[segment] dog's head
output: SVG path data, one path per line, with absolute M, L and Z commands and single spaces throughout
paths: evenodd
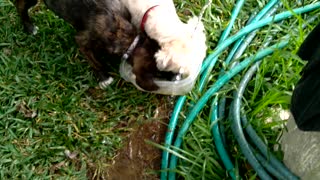
M 204 26 L 202 22 L 196 17 L 192 18 L 183 26 L 181 28 L 175 36 L 170 39 L 165 40 L 160 44 L 161 48 L 155 55 L 157 63 L 157 67 L 161 70 L 172 71 L 178 73 L 188 74 L 192 72 L 195 67 L 197 67 L 197 64 L 201 63 L 205 57 L 207 48 L 206 43 L 206 37 L 204 31 Z
M 156 64 L 156 62 L 154 56 L 155 54 L 159 49 L 160 48 L 157 42 L 151 39 L 143 33 L 140 33 L 140 39 L 136 47 L 129 58 L 128 61 L 132 66 L 132 72 L 135 74 L 136 78 L 136 83 L 143 89 L 149 91 L 154 91 L 159 89 L 159 87 L 155 84 L 154 79 L 158 71 Z

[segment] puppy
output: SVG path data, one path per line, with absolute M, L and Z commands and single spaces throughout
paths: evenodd
M 149 0 L 120 0 L 129 11 L 132 17 L 132 22 L 137 27 L 141 28 L 141 30 L 146 32 L 149 37 L 156 40 L 159 44 L 161 49 L 155 54 L 158 69 L 165 71 L 172 71 L 178 73 L 189 74 L 199 62 L 202 62 L 205 57 L 207 48 L 206 43 L 206 39 L 202 22 L 196 17 L 192 18 L 186 23 L 181 22 L 176 12 L 174 5 L 173 0 L 163 0 L 159 1 Z
M 60 17 L 62 18 L 72 25 L 77 30 L 76 41 L 80 48 L 80 50 L 86 57 L 100 81 L 100 87 L 104 88 L 110 84 L 113 80 L 111 76 L 108 75 L 110 65 L 108 63 L 109 59 L 120 59 L 134 40 L 138 33 L 136 29 L 129 21 L 131 17 L 129 13 L 123 5 L 117 0 L 44 0 L 47 7 Z M 136 76 L 137 84 L 143 89 L 149 91 L 153 91 L 159 88 L 154 82 L 153 79 L 157 70 L 155 63 L 154 54 L 159 50 L 159 46 L 157 42 L 144 35 L 141 35 L 138 45 L 129 60 L 133 67 L 133 72 Z M 24 27 L 27 32 L 34 34 L 36 33 L 37 29 L 33 24 L 28 14 L 28 9 L 36 4 L 38 0 L 17 0 L 15 4 L 22 21 Z

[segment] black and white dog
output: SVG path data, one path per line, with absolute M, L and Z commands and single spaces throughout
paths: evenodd
M 47 7 L 60 17 L 69 23 L 77 30 L 76 41 L 80 48 L 80 51 L 85 55 L 91 66 L 94 70 L 100 81 L 100 86 L 105 87 L 109 85 L 113 79 L 109 74 L 109 66 L 107 61 L 111 59 L 116 59 L 120 60 L 123 54 L 127 54 L 128 49 L 130 49 L 128 62 L 132 65 L 134 74 L 136 75 L 136 83 L 143 89 L 149 91 L 157 90 L 158 86 L 153 82 L 154 78 L 159 72 L 156 63 L 155 54 L 160 48 L 159 44 L 154 40 L 149 37 L 142 31 L 140 31 L 130 22 L 132 17 L 127 9 L 121 2 L 121 0 L 44 0 Z M 15 5 L 22 21 L 25 30 L 31 34 L 35 34 L 37 30 L 36 26 L 32 22 L 28 14 L 28 9 L 37 4 L 37 0 L 16 0 Z M 138 34 L 140 38 L 135 48 L 131 47 Z

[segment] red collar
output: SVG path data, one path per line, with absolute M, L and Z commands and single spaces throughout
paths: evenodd
M 140 26 L 140 29 L 143 33 L 145 30 L 145 24 L 147 20 L 148 16 L 148 15 L 150 12 L 151 11 L 158 6 L 160 5 L 156 5 L 151 7 L 145 12 L 145 13 L 142 18 Z

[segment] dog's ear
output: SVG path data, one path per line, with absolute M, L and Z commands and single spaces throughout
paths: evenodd
M 317 57 L 320 57 L 320 22 L 312 31 L 307 37 L 302 44 L 299 49 L 297 54 L 298 54 L 299 57 L 304 60 L 308 60 L 317 59 Z

